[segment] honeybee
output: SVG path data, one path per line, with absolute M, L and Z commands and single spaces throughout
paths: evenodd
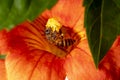
M 46 25 L 45 34 L 46 38 L 50 43 L 54 44 L 59 47 L 62 48 L 66 48 L 74 44 L 75 42 L 75 40 L 70 38 L 66 38 L 64 35 L 66 34 L 64 33 L 63 33 L 62 29 L 60 28 L 62 28 L 61 24 L 57 21 L 55 21 L 57 20 L 53 18 L 49 20 L 48 20 Z
M 56 41 L 56 45 L 60 47 L 68 47 L 74 44 L 75 40 L 73 39 L 63 39 L 59 41 Z

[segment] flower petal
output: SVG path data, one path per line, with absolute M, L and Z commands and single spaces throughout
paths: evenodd
M 7 80 L 6 75 L 5 62 L 5 60 L 0 60 L 0 80 Z
M 73 30 L 75 30 L 77 32 L 84 31 L 85 30 L 84 25 L 84 10 L 85 9 L 81 10 L 81 13 L 79 19 L 76 23 L 74 27 L 73 26 Z
M 99 77 L 95 66 L 91 55 L 89 50 L 87 49 L 89 49 L 88 44 L 86 40 L 83 40 L 80 44 L 82 45 L 78 47 L 71 51 L 70 55 L 67 56 L 66 61 L 64 67 L 65 65 L 65 71 L 66 69 L 68 79 L 71 80 L 99 80 Z
M 108 52 L 103 59 L 99 65 L 99 71 L 101 72 L 105 72 L 103 74 L 105 75 L 105 79 L 110 80 L 120 80 L 120 36 L 118 36 L 110 50 Z
M 7 31 L 6 30 L 2 30 L 1 32 L 0 30 L 0 54 L 7 54 L 7 51 L 6 51 L 8 47 L 6 46 L 7 44 Z
M 6 61 L 7 72 L 8 76 L 8 80 L 64 80 L 65 76 L 65 72 L 63 68 L 64 60 L 59 58 L 52 54 L 46 52 L 44 51 L 34 50 L 27 53 L 23 53 L 21 50 L 21 53 L 13 53 L 8 55 Z
M 83 24 L 84 19 L 83 21 L 84 17 L 83 18 L 84 13 L 83 0 L 59 0 L 57 4 L 52 8 L 51 12 L 52 13 L 48 15 L 51 17 L 55 17 L 58 18 L 58 19 L 61 23 L 62 24 L 65 26 L 73 28 L 74 26 L 75 28 L 75 26 L 78 21 L 82 21 L 80 24 L 82 23 Z

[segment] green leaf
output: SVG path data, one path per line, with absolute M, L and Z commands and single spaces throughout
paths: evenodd
M 6 28 L 10 28 L 9 29 L 15 26 L 15 25 L 24 21 L 27 19 L 28 19 L 32 20 L 36 17 L 44 10 L 48 8 L 49 9 L 58 1 L 56 0 L 0 0 L 0 29 Z
M 94 1 L 92 0 L 84 0 L 83 3 L 84 6 L 88 6 Z
M 116 36 L 120 34 L 120 0 L 95 0 L 89 5 L 84 6 L 86 7 L 85 16 L 85 23 L 87 34 L 89 44 L 96 66 L 97 67 L 100 61 L 105 55 L 110 48 L 114 41 L 116 37 Z
M 0 59 L 5 59 L 6 55 L 0 55 Z

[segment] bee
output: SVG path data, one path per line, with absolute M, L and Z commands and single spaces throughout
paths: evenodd
M 76 42 L 74 41 L 76 40 L 72 39 L 68 38 L 70 39 L 62 39 L 58 41 L 56 41 L 56 45 L 60 47 L 66 48 L 74 44 Z
M 51 43 L 56 45 L 57 46 L 61 48 L 66 48 L 74 44 L 75 42 L 75 40 L 70 38 L 66 38 L 64 35 L 66 34 L 64 32 L 63 34 L 62 25 L 57 21 L 55 20 L 57 19 L 51 18 L 47 21 L 45 32 L 46 39 Z
M 51 43 L 56 43 L 56 41 L 61 40 L 63 39 L 63 35 L 61 31 L 61 29 L 59 32 L 55 31 L 53 32 L 51 28 L 47 28 L 45 31 L 46 39 Z

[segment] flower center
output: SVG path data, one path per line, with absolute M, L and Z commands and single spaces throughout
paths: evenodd
M 54 45 L 60 49 L 66 52 L 66 54 L 70 52 L 79 42 L 81 39 L 81 38 L 77 33 L 73 31 L 74 30 L 68 27 L 63 26 L 65 25 L 60 24 L 60 22 L 58 22 L 56 18 L 49 18 L 45 26 L 46 26 L 45 32 L 45 36 L 48 42 L 52 45 Z

